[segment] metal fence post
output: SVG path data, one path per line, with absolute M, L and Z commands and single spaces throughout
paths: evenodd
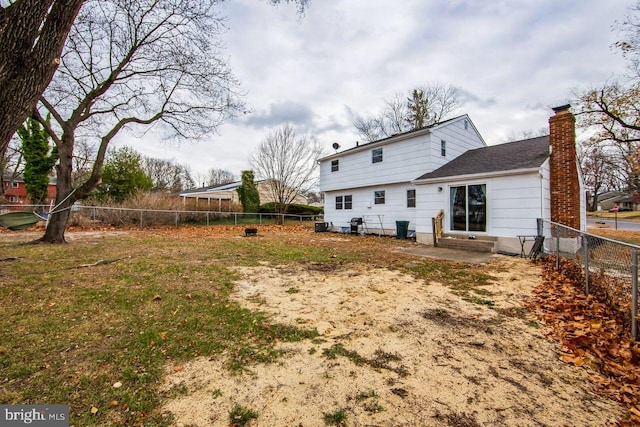
M 638 332 L 637 329 L 637 319 L 638 303 L 637 299 L 638 295 L 638 250 L 632 250 L 632 320 L 632 338 L 636 341 Z
M 553 225 L 553 230 L 556 230 L 556 271 L 560 270 L 560 230 L 559 230 L 557 225 Z
M 143 228 L 143 210 L 140 210 L 140 214 L 139 229 L 142 230 Z
M 585 281 L 585 295 L 588 296 L 589 294 L 589 250 L 588 239 L 583 234 L 582 239 L 584 255 L 584 261 Z

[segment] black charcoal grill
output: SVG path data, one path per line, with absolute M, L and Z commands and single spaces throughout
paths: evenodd
M 360 227 L 363 223 L 363 218 L 359 217 L 361 218 L 355 217 L 357 218 L 353 218 L 350 220 L 350 224 L 351 234 L 358 234 L 359 230 L 359 225 Z

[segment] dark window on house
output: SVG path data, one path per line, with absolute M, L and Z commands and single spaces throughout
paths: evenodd
M 376 149 L 372 150 L 372 163 L 376 163 L 384 161 L 383 160 L 383 149 L 381 148 Z
M 344 198 L 344 208 L 345 210 L 350 209 L 348 210 L 352 209 L 352 195 L 345 195 Z
M 468 130 L 468 121 L 466 120 L 464 120 L 464 129 L 467 130 Z
M 15 181 L 11 183 L 12 188 L 19 188 L 19 183 Z
M 409 189 L 411 190 L 407 190 L 407 207 L 410 208 L 415 208 L 416 206 L 416 190 L 414 189 Z
M 9 202 L 13 203 L 18 201 L 16 196 L 9 196 Z
M 385 204 L 385 192 L 384 190 L 374 191 L 374 203 L 377 204 Z
M 342 210 L 343 208 L 343 196 L 336 196 L 335 201 L 335 209 L 338 210 Z
M 442 140 L 441 141 L 441 156 L 445 157 L 446 155 L 446 141 Z
M 331 163 L 331 172 L 334 172 L 339 171 L 339 160 L 332 160 Z

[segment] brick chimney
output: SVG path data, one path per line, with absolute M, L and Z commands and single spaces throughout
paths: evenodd
M 556 222 L 580 230 L 581 226 L 581 195 L 577 165 L 575 130 L 575 117 L 569 110 L 569 104 L 554 108 L 555 115 L 549 118 L 551 152 L 550 159 L 550 205 L 551 221 Z

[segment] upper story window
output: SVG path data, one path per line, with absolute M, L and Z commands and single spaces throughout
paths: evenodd
M 14 188 L 19 188 L 19 183 L 15 181 L 14 180 L 11 184 L 11 187 Z
M 339 160 L 337 159 L 331 161 L 331 172 L 334 172 L 339 171 Z
M 342 210 L 343 208 L 343 196 L 336 196 L 335 201 L 335 209 L 338 210 Z
M 442 140 L 441 141 L 441 156 L 445 157 L 446 155 L 446 141 Z
M 464 120 L 464 129 L 467 130 L 468 130 L 468 121 L 466 120 Z
M 407 190 L 407 207 L 410 208 L 415 208 L 416 206 L 416 190 L 414 189 L 409 189 L 411 190 Z
M 385 192 L 384 190 L 374 191 L 374 203 L 377 204 L 385 204 Z
M 372 163 L 376 163 L 384 161 L 383 160 L 383 150 L 382 148 L 379 148 L 372 150 Z

